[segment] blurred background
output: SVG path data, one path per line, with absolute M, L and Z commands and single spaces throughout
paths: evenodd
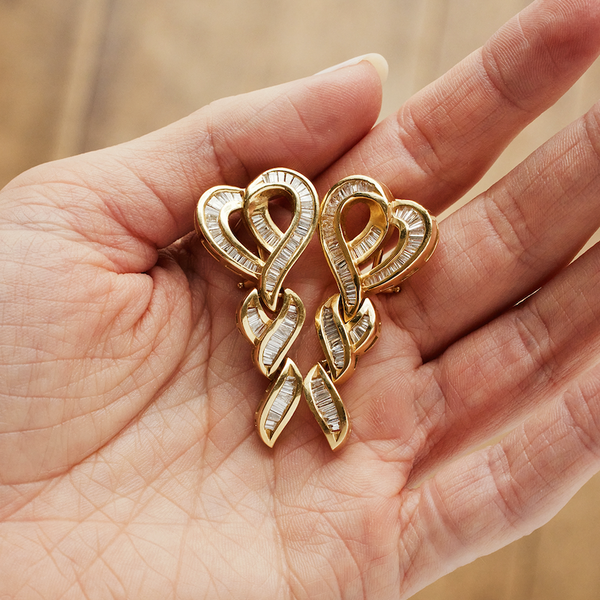
M 216 99 L 306 76 L 359 54 L 378 51 L 390 61 L 390 76 L 384 88 L 383 117 L 393 112 L 407 98 L 482 44 L 498 27 L 529 3 L 524 0 L 167 0 L 0 0 L 0 188 L 24 169 L 46 161 L 126 141 L 171 122 Z M 589 482 L 553 521 L 533 534 L 492 555 L 454 572 L 413 597 L 419 600 L 597 600 L 600 596 L 600 475 Z M 557 131 L 586 111 L 600 96 L 600 63 L 596 63 L 565 97 L 527 129 L 515 141 L 465 201 L 490 185 Z

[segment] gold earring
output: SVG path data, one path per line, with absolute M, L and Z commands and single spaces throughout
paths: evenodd
M 303 378 L 297 366 L 286 354 L 300 332 L 306 317 L 304 304 L 298 295 L 288 289 L 281 290 L 286 275 L 307 246 L 317 227 L 319 208 L 317 194 L 311 182 L 299 173 L 288 169 L 279 168 L 264 172 L 244 190 L 229 186 L 216 186 L 204 193 L 198 203 L 196 213 L 196 228 L 204 237 L 204 245 L 214 257 L 255 286 L 243 302 L 237 314 L 237 326 L 253 345 L 252 358 L 259 371 L 272 381 L 256 413 L 256 426 L 262 441 L 272 447 L 297 408 L 302 394 Z M 269 211 L 269 200 L 284 196 L 293 204 L 293 218 L 287 230 L 283 233 L 273 220 Z M 247 249 L 238 239 L 230 227 L 229 216 L 237 212 L 258 246 L 258 256 Z
M 334 384 L 344 382 L 355 371 L 358 357 L 370 349 L 379 337 L 380 323 L 376 309 L 368 296 L 393 289 L 417 271 L 431 256 L 438 242 L 438 230 L 436 221 L 425 209 L 415 202 L 394 199 L 387 187 L 365 176 L 353 176 L 341 180 L 330 189 L 322 202 L 319 226 L 322 248 L 340 292 L 329 298 L 318 310 L 315 319 L 317 332 L 326 360 L 315 365 L 306 376 L 304 383 L 305 396 L 332 449 L 338 449 L 347 440 L 351 428 L 348 413 Z M 369 212 L 369 221 L 360 233 L 349 241 L 346 236 L 346 221 L 350 207 L 357 204 L 364 204 Z

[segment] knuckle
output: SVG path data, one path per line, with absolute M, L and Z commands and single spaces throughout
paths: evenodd
M 523 354 L 529 363 L 522 379 L 522 385 L 530 394 L 532 389 L 536 389 L 553 384 L 556 377 L 556 364 L 555 355 L 548 326 L 540 314 L 535 309 L 533 302 L 526 307 L 512 311 L 513 326 L 523 350 Z
M 596 456 L 600 456 L 600 412 L 597 405 L 600 403 L 600 396 L 596 385 L 592 386 L 588 389 L 581 385 L 577 385 L 574 389 L 569 390 L 564 396 L 562 401 L 566 414 L 566 420 L 570 430 L 576 435 L 581 446 L 587 451 Z
M 501 192 L 494 195 L 487 193 L 482 198 L 482 218 L 481 226 L 487 229 L 487 238 L 491 248 L 496 245 L 496 250 L 491 253 L 490 258 L 496 254 L 500 265 L 505 265 L 507 257 L 514 259 L 511 264 L 522 265 L 528 268 L 533 268 L 538 264 L 538 259 L 533 250 L 537 241 L 537 236 L 531 228 L 527 218 L 523 213 L 518 200 L 506 187 Z

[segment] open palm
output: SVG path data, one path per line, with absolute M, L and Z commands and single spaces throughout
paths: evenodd
M 516 133 L 568 89 L 600 51 L 600 7 L 596 1 L 549 0 L 535 3 L 501 30 L 488 44 L 372 130 L 380 104 L 380 80 L 368 62 L 215 104 L 167 128 L 125 145 L 38 167 L 16 179 L 2 191 L 0 213 L 0 597 L 23 598 L 404 598 L 433 579 L 532 530 L 550 517 L 599 466 L 600 372 L 596 363 L 600 338 L 600 249 L 594 248 L 567 266 L 600 223 L 600 108 L 596 108 L 548 143 L 496 186 L 441 223 L 441 245 L 425 269 L 405 284 L 401 294 L 375 298 L 383 323 L 381 340 L 362 360 L 352 380 L 339 388 L 354 424 L 351 440 L 334 455 L 306 406 L 301 406 L 272 451 L 254 433 L 253 414 L 268 382 L 251 366 L 250 347 L 235 327 L 234 313 L 245 294 L 236 288 L 237 279 L 209 256 L 192 230 L 194 205 L 202 192 L 216 184 L 245 185 L 267 167 L 288 166 L 314 179 L 321 194 L 343 176 L 360 172 L 386 182 L 396 197 L 414 199 L 437 214 L 471 188 Z M 292 352 L 304 374 L 321 355 L 310 322 L 315 306 L 332 291 L 332 279 L 315 243 L 285 281 L 306 303 L 310 317 Z M 503 440 L 471 454 L 465 452 L 509 430 Z

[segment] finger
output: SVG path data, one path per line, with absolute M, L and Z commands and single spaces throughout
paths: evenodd
M 597 201 L 600 189 L 600 103 L 585 116 L 556 136 L 488 191 L 446 219 L 441 226 L 441 244 L 433 258 L 419 276 L 405 285 L 401 296 L 388 298 L 385 304 L 394 321 L 412 332 L 425 360 L 442 352 L 450 344 L 537 289 L 554 274 L 570 262 L 600 225 L 600 214 Z
M 121 270 L 145 271 L 156 261 L 156 247 L 165 247 L 193 229 L 193 210 L 199 196 L 212 185 L 225 184 L 244 186 L 259 173 L 274 166 L 284 166 L 298 170 L 310 177 L 321 171 L 345 152 L 369 131 L 378 116 L 381 99 L 381 80 L 372 63 L 363 61 L 354 65 L 261 91 L 216 102 L 185 119 L 147 136 L 116 147 L 50 164 L 24 174 L 5 189 L 16 206 L 10 216 L 3 210 L 4 218 L 29 222 L 32 216 L 27 210 L 32 194 L 41 191 L 35 185 L 44 184 L 43 192 L 51 201 L 51 210 L 60 207 L 62 219 L 42 208 L 34 216 L 77 231 L 89 242 L 106 245 L 103 249 Z
M 600 467 L 600 367 L 589 372 L 547 407 L 537 413 L 497 444 L 451 464 L 416 490 L 406 492 L 404 505 L 411 508 L 412 531 L 419 532 L 420 543 L 411 563 L 414 573 L 423 568 L 427 579 L 419 582 L 420 586 L 441 575 L 440 568 L 452 570 L 528 534 L 549 520 Z
M 416 454 L 412 478 L 422 477 L 438 465 L 512 427 L 598 362 L 600 343 L 600 246 L 596 246 L 525 302 L 449 348 L 440 358 L 421 367 L 423 379 L 435 393 L 425 394 L 420 398 L 418 409 L 424 417 L 416 430 L 414 439 L 424 440 Z
M 594 0 L 544 0 L 533 3 L 499 30 L 487 43 L 438 80 L 410 99 L 399 111 L 382 122 L 359 144 L 326 174 L 323 185 L 331 185 L 342 177 L 356 173 L 367 174 L 387 184 L 396 197 L 418 201 L 437 213 L 455 201 L 476 183 L 516 134 L 563 95 L 590 65 L 600 50 L 600 4 Z

